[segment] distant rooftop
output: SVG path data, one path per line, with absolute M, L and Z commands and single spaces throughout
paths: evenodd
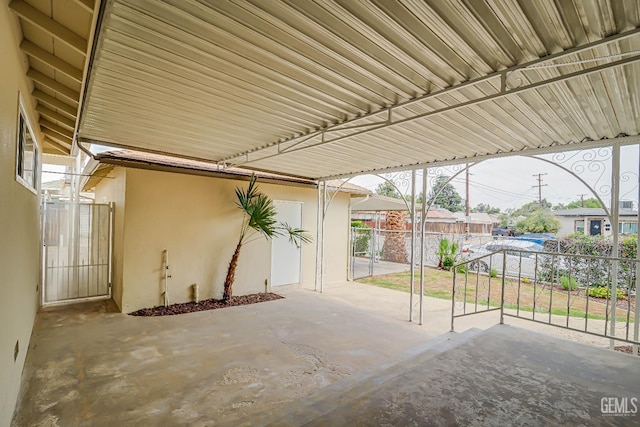
M 357 201 L 352 204 L 352 212 L 374 212 L 397 211 L 408 211 L 410 206 L 410 202 L 405 202 L 403 199 L 380 195 L 374 193 L 367 198 L 363 198 L 361 201 Z M 454 217 L 450 211 L 444 209 L 432 207 L 427 214 L 427 218 L 454 219 Z M 421 205 L 422 204 L 416 203 L 416 211 L 420 214 Z
M 574 216 L 578 217 L 593 216 L 606 216 L 606 211 L 602 208 L 575 208 L 573 209 L 568 209 L 553 211 L 553 214 L 557 216 L 568 216 L 570 217 Z M 626 209 L 619 209 L 619 216 L 637 216 L 637 211 Z

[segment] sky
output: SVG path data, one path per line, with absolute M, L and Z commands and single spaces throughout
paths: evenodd
M 543 161 L 526 157 L 516 156 L 483 161 L 470 168 L 470 200 L 472 208 L 481 203 L 504 209 L 515 209 L 526 203 L 538 200 L 538 189 L 533 187 L 538 184 L 535 174 L 547 174 L 542 176 L 542 197 L 555 205 L 559 203 L 567 204 L 580 198 L 581 193 L 587 199 L 594 196 L 584 184 L 567 172 L 555 166 Z M 565 153 L 564 167 L 580 171 L 579 176 L 598 191 L 607 206 L 611 205 L 607 187 L 610 183 L 611 174 L 610 150 L 600 151 L 586 150 Z M 621 183 L 620 200 L 632 200 L 637 208 L 638 199 L 638 180 L 639 158 L 637 145 L 621 147 Z M 380 178 L 369 174 L 351 178 L 351 182 L 374 191 L 379 183 L 384 181 Z M 452 183 L 463 199 L 465 198 L 465 175 L 463 171 Z M 461 168 L 443 167 L 438 173 L 451 176 Z M 43 173 L 43 182 L 62 178 L 62 173 L 51 174 Z M 63 172 L 65 167 L 53 165 L 44 165 L 43 170 Z M 406 181 L 400 188 L 404 194 L 410 194 L 410 187 Z M 421 172 L 418 173 L 418 194 L 421 190 Z M 594 153 L 600 162 L 591 162 L 591 157 Z M 544 155 L 548 159 L 552 159 L 552 155 Z M 390 175 L 399 177 L 398 173 Z
M 515 209 L 526 203 L 538 200 L 537 178 L 533 174 L 547 174 L 542 176 L 542 196 L 554 205 L 560 203 L 567 204 L 572 201 L 579 200 L 582 193 L 585 199 L 593 197 L 593 193 L 584 184 L 567 172 L 543 161 L 519 156 L 487 160 L 470 167 L 470 203 L 472 207 L 482 203 L 503 209 Z M 593 150 L 577 151 L 565 153 L 564 166 L 579 172 L 579 176 L 599 193 L 607 206 L 610 205 L 610 194 L 611 170 L 610 149 L 598 152 Z M 638 145 L 621 147 L 621 183 L 620 200 L 632 200 L 637 207 L 638 195 Z M 374 191 L 381 179 L 370 174 L 354 178 L 350 181 Z M 465 176 L 464 171 L 451 182 L 464 200 L 465 197 Z M 441 174 L 451 176 L 455 172 L 452 167 L 444 167 Z M 401 188 L 403 193 L 410 194 L 410 187 L 408 183 Z M 419 193 L 421 189 L 421 172 L 418 179 Z M 591 161 L 594 153 L 598 161 Z M 552 155 L 544 155 L 546 159 L 551 159 Z
M 43 173 L 42 174 L 41 182 L 48 182 L 62 179 L 64 178 L 65 166 L 52 164 L 44 164 L 42 168 Z

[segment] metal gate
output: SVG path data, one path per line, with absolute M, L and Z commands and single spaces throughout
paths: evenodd
M 111 292 L 112 268 L 113 205 L 99 204 L 57 203 L 49 202 L 44 204 L 42 219 L 43 223 L 43 292 L 42 301 L 43 305 L 78 300 L 109 297 Z

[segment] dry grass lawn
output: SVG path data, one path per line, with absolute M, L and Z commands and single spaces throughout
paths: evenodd
M 610 315 L 611 307 L 610 299 L 586 297 L 586 289 L 579 289 L 569 293 L 560 286 L 552 286 L 547 283 L 535 283 L 526 279 L 507 279 L 505 286 L 505 307 L 514 309 L 518 307 L 521 311 L 539 314 L 568 315 L 574 317 L 596 319 L 605 319 Z M 456 274 L 456 301 L 462 304 L 466 300 L 467 311 L 474 311 L 474 305 L 499 307 L 502 296 L 502 281 L 500 277 L 491 277 L 485 274 L 477 274 L 469 272 Z M 453 272 L 429 268 L 425 268 L 425 286 L 424 295 L 432 297 L 451 300 L 452 296 Z M 410 272 L 403 272 L 361 279 L 357 282 L 408 292 L 410 288 Z M 616 314 L 617 321 L 633 320 L 633 313 L 635 305 L 634 297 L 618 300 Z M 416 272 L 414 292 L 419 293 L 419 272 Z

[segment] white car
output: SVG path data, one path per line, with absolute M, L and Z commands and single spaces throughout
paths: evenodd
M 499 251 L 506 250 L 506 275 L 511 276 L 531 278 L 535 278 L 536 260 L 536 256 L 535 252 L 542 252 L 544 249 L 543 245 L 531 241 L 512 239 L 500 239 L 477 245 L 464 248 L 462 252 L 463 258 L 467 260 L 475 260 L 468 264 L 469 271 L 477 271 L 487 273 L 493 268 L 501 274 L 503 266 L 503 253 L 499 253 L 489 257 L 485 256 L 494 252 Z

